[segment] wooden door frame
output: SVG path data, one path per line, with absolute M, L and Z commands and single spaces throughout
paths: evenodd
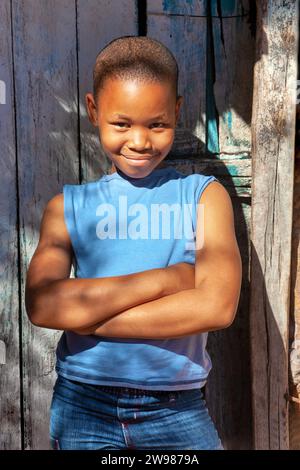
M 254 72 L 254 82 L 252 128 L 252 194 L 250 320 L 252 377 L 252 393 L 254 449 L 289 449 L 288 414 L 288 372 L 289 346 L 288 337 L 290 296 L 291 248 L 293 205 L 295 125 L 298 33 L 298 0 L 287 2 L 276 0 L 257 0 L 257 11 L 256 62 Z

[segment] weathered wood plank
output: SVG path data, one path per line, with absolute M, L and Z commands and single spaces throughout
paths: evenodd
M 228 159 L 224 160 L 207 158 L 192 159 L 188 159 L 177 159 L 176 161 L 168 160 L 168 165 L 176 167 L 180 171 L 189 173 L 191 171 L 200 173 L 204 171 L 207 175 L 209 173 L 217 177 L 221 175 L 231 177 L 251 177 L 251 159 Z
M 219 122 L 218 126 L 219 148 L 220 152 L 251 151 L 251 116 L 253 85 L 253 69 L 254 63 L 255 41 L 251 23 L 253 2 L 246 0 L 229 2 L 225 1 L 220 1 L 220 10 L 218 10 L 216 1 L 212 2 L 212 18 L 215 76 L 214 93 Z
M 253 115 L 252 123 L 253 167 L 252 227 L 251 337 L 252 359 L 252 389 L 255 449 L 288 449 L 288 419 L 286 395 L 288 391 L 288 327 L 291 257 L 292 207 L 293 197 L 295 118 L 295 101 L 297 69 L 297 49 L 298 1 L 282 2 L 278 0 L 262 0 L 257 2 L 257 27 L 256 60 L 254 80 Z
M 60 192 L 64 182 L 77 182 L 78 178 L 77 91 L 76 40 L 76 19 L 75 2 L 68 0 L 54 0 L 40 4 L 33 0 L 19 1 L 13 0 L 14 56 L 16 72 L 17 141 L 19 176 L 20 231 L 22 262 L 22 311 L 23 323 L 22 328 L 24 405 L 24 430 L 25 449 L 49 449 L 49 410 L 53 384 L 56 376 L 54 371 L 56 343 L 61 333 L 35 327 L 30 324 L 25 312 L 24 301 L 24 282 L 29 262 L 38 241 L 41 216 L 47 202 L 51 197 Z
M 198 1 L 190 0 L 183 1 L 181 0 L 148 0 L 148 14 L 161 15 L 159 14 L 170 15 L 184 15 L 191 16 L 193 15 L 206 16 L 206 0 L 196 0 Z
M 96 57 L 99 51 L 109 42 L 115 38 L 125 35 L 138 35 L 137 10 L 135 1 L 128 2 L 127 0 L 106 0 L 99 2 L 99 0 L 77 0 L 78 8 L 78 42 L 79 46 L 78 53 L 79 79 L 80 126 L 81 150 L 82 172 L 82 182 L 97 180 L 110 166 L 99 142 L 98 130 L 89 123 L 85 106 L 85 94 L 93 91 L 93 69 Z
M 226 166 L 222 168 L 222 162 L 218 160 L 213 162 L 209 159 L 201 159 L 191 160 L 188 159 L 184 160 L 166 160 L 166 163 L 170 166 L 185 174 L 201 173 L 203 174 L 216 176 L 220 182 L 224 185 L 232 197 L 240 197 L 247 198 L 251 197 L 251 176 L 243 176 L 243 173 L 249 173 L 251 162 L 244 166 L 244 168 L 235 161 L 234 162 L 234 172 L 229 164 L 228 166 L 229 172 Z M 237 173 L 237 177 L 230 174 L 230 169 L 232 174 Z
M 0 137 L 1 147 L 0 170 L 0 238 L 1 256 L 0 277 L 1 281 L 0 314 L 1 321 L 0 344 L 1 355 L 0 360 L 0 420 L 1 424 L 0 439 L 0 450 L 21 449 L 20 391 L 19 310 L 18 260 L 17 205 L 15 127 L 14 114 L 13 66 L 12 57 L 11 18 L 11 6 L 9 0 L 5 0 L 0 3 L 0 75 L 2 83 L 0 105 Z
M 173 147 L 168 158 L 179 158 L 187 153 L 191 156 L 205 152 L 205 119 L 206 41 L 206 21 L 205 17 L 177 16 L 168 14 L 188 9 L 189 14 L 193 11 L 197 12 L 199 7 L 203 13 L 203 2 L 184 2 L 148 1 L 147 26 L 148 36 L 160 40 L 172 51 L 178 63 L 179 69 L 179 83 L 178 87 L 179 93 L 184 99 L 179 118 Z
M 198 1 L 181 2 L 175 1 L 152 0 L 148 1 L 148 35 L 159 38 L 168 45 L 178 60 L 182 78 L 182 92 L 186 98 L 178 125 L 174 146 L 170 155 L 176 158 L 188 153 L 195 155 L 203 153 L 206 145 L 209 152 L 217 153 L 224 152 L 249 151 L 251 147 L 251 134 L 250 130 L 252 95 L 252 75 L 254 56 L 254 39 L 251 22 L 251 2 L 248 0 L 228 2 L 224 0 L 219 3 L 214 0 L 210 2 Z M 212 14 L 212 30 L 211 47 L 207 51 L 207 42 L 210 29 L 208 20 L 209 6 Z M 193 61 L 197 56 L 198 49 L 198 62 L 196 66 L 195 77 L 191 75 Z M 215 83 L 211 89 L 210 84 L 215 71 Z M 214 101 L 217 109 L 217 116 L 213 113 Z M 207 68 L 207 59 L 210 60 L 211 67 Z M 198 122 L 195 124 L 195 115 Z
M 298 104 L 298 126 L 296 126 L 299 135 L 296 147 L 294 190 L 293 217 L 292 246 L 291 258 L 292 262 L 291 269 L 291 307 L 289 331 L 290 357 L 290 374 L 289 393 L 290 397 L 294 397 L 300 400 L 300 358 L 299 354 L 300 338 L 300 267 L 299 263 L 300 255 L 300 164 L 300 104 Z M 289 407 L 289 446 L 290 450 L 300 450 L 300 404 L 291 400 Z

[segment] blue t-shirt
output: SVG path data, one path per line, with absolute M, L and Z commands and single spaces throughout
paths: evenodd
M 195 263 L 195 244 L 197 204 L 203 191 L 211 181 L 217 181 L 216 177 L 199 174 L 185 175 L 170 167 L 166 167 L 153 170 L 149 175 L 143 178 L 131 178 L 119 170 L 96 181 L 80 185 L 64 185 L 64 215 L 74 252 L 75 278 L 97 278 L 123 275 L 158 268 L 163 268 L 180 262 Z M 207 333 L 196 334 L 174 339 L 141 339 L 100 337 L 95 335 L 80 335 L 66 330 L 58 342 L 56 372 L 67 378 L 91 384 L 118 386 L 152 390 L 175 390 L 199 388 L 204 385 L 211 367 L 211 361 L 206 349 Z

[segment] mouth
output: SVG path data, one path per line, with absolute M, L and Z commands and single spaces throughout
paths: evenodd
M 149 165 L 149 163 L 152 159 L 153 161 L 158 157 L 159 153 L 152 155 L 139 155 L 139 156 L 131 154 L 120 154 L 129 162 L 127 163 L 131 166 L 135 166 L 140 167 Z
M 158 154 L 154 155 L 142 155 L 138 156 L 134 155 L 126 155 L 122 154 L 125 158 L 130 160 L 137 161 L 147 161 L 153 159 Z

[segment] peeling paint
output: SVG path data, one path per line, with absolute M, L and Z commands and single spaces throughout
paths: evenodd
M 177 10 L 182 10 L 183 4 L 182 6 L 183 2 L 182 1 L 172 0 L 163 0 L 163 11 L 171 13 L 176 13 L 179 11 Z M 195 1 L 193 0 L 185 0 L 185 6 L 187 6 L 191 8 L 193 8 Z
M 217 16 L 218 16 L 218 5 L 221 10 L 222 14 L 222 17 L 230 16 L 236 14 L 237 6 L 237 1 L 235 0 L 211 0 L 211 5 L 212 15 Z
M 228 111 L 227 114 L 227 122 L 229 131 L 233 130 L 232 129 L 232 115 L 231 111 Z
M 215 77 L 215 57 L 212 19 L 211 15 L 210 4 L 209 2 L 207 13 L 207 43 L 206 82 L 206 146 L 207 152 L 215 154 L 219 152 L 219 132 L 218 125 L 219 117 L 216 105 L 214 89 Z

